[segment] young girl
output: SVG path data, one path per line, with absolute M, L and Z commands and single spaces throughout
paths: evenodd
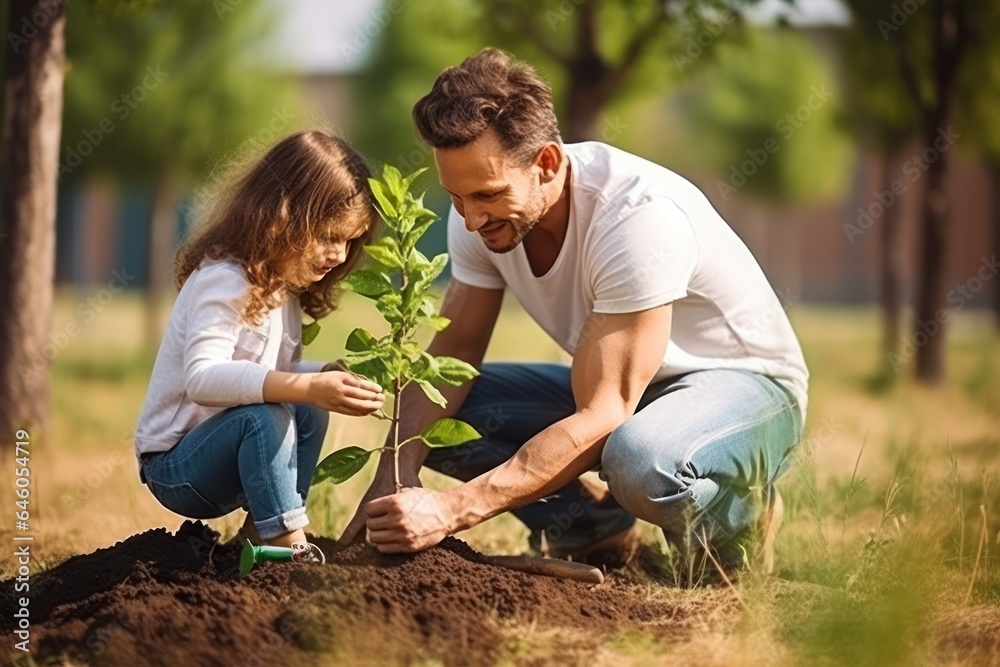
M 379 386 L 329 365 L 301 360 L 302 311 L 318 320 L 335 309 L 335 286 L 349 273 L 376 230 L 377 216 L 366 180 L 371 174 L 363 158 L 343 140 L 319 131 L 306 131 L 284 138 L 217 196 L 207 208 L 204 226 L 179 250 L 174 270 L 179 293 L 157 356 L 135 438 L 141 478 L 161 504 L 180 515 L 200 519 L 220 517 L 240 507 L 250 512 L 242 533 L 256 543 L 305 547 L 306 497 L 328 425 L 329 411 L 361 417 L 381 408 L 385 398 Z

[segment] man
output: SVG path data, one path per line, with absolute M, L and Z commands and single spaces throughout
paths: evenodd
M 750 252 L 695 186 L 669 170 L 601 143 L 562 144 L 549 88 L 531 69 L 498 50 L 488 49 L 443 72 L 412 111 L 418 131 L 433 149 L 440 180 L 454 202 L 447 228 L 453 275 L 442 312 L 453 324 L 434 338 L 429 353 L 461 358 L 482 370 L 478 380 L 444 391 L 449 406 L 444 411 L 412 391 L 402 401 L 401 440 L 444 415 L 469 421 L 485 438 L 466 447 L 433 450 L 413 442 L 400 452 L 400 473 L 407 490 L 393 494 L 392 457 L 383 457 L 375 479 L 341 540 L 350 541 L 366 526 L 369 540 L 382 552 L 415 552 L 503 512 L 512 511 L 531 529 L 534 543 L 548 542 L 549 554 L 578 559 L 595 550 L 621 547 L 638 517 L 661 527 L 673 543 L 710 549 L 727 565 L 740 565 L 751 526 L 762 516 L 771 520 L 771 538 L 781 513 L 773 483 L 786 468 L 804 425 L 808 374 L 798 342 L 777 297 Z M 572 356 L 572 367 L 550 364 L 482 364 L 506 288 L 511 290 L 529 315 Z M 465 482 L 447 493 L 421 489 L 417 473 L 425 465 Z M 597 499 L 577 478 L 598 467 L 613 498 Z

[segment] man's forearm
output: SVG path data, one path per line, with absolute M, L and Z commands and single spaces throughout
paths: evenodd
M 455 513 L 457 524 L 453 530 L 464 530 L 504 512 L 521 507 L 561 488 L 598 464 L 607 437 L 625 418 L 599 417 L 585 413 L 576 413 L 544 430 L 519 449 L 515 456 L 499 466 L 468 482 L 445 493 Z

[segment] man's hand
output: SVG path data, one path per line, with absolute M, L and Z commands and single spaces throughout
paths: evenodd
M 394 494 L 396 490 L 391 466 L 385 465 L 380 465 L 372 482 L 359 504 L 358 508 L 337 542 L 345 546 L 352 543 L 361 531 L 365 529 L 366 516 L 365 511 L 368 504 L 373 501 Z M 405 487 L 422 487 L 421 482 L 417 473 L 406 469 L 401 466 L 400 472 L 401 482 Z M 391 463 L 391 452 L 385 452 L 386 460 Z
M 435 545 L 455 530 L 455 514 L 445 494 L 422 488 L 407 488 L 399 493 L 383 497 L 368 504 L 365 509 L 369 539 L 380 552 L 387 553 L 402 553 L 418 551 Z

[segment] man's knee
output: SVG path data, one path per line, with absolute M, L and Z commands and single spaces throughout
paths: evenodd
M 663 433 L 650 433 L 628 422 L 609 435 L 602 454 L 602 477 L 607 481 L 609 489 L 619 504 L 635 516 L 654 523 L 660 523 L 663 503 L 689 496 L 688 487 L 693 478 L 688 467 L 675 453 L 676 449 Z

